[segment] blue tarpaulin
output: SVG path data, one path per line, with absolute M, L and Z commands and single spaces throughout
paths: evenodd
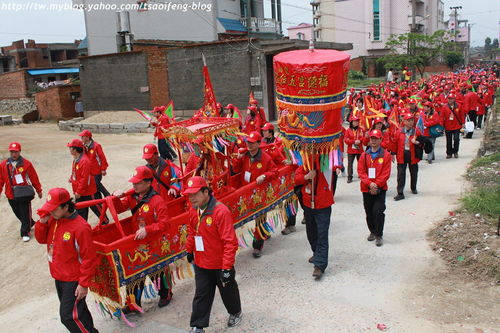
M 28 74 L 33 75 L 37 75 L 56 74 L 62 74 L 79 73 L 79 68 L 53 68 L 49 69 L 39 69 L 27 70 Z

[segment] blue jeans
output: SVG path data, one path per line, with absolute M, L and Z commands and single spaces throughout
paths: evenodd
M 304 206 L 304 215 L 306 222 L 306 229 L 307 237 L 313 252 L 313 262 L 315 266 L 320 268 L 324 272 L 328 264 L 329 240 L 328 242 L 331 211 L 332 211 L 331 206 L 326 208 L 318 209 L 314 209 Z

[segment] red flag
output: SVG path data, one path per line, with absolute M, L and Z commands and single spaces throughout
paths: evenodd
M 205 57 L 202 53 L 203 62 L 204 90 L 204 105 L 203 107 L 205 116 L 220 117 L 219 111 L 216 106 L 216 100 L 215 96 L 211 82 L 210 77 L 206 63 Z

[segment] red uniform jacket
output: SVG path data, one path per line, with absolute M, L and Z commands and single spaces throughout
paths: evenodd
M 332 190 L 327 181 L 323 173 L 317 171 L 317 175 L 314 184 L 315 190 L 315 194 L 314 199 L 315 205 L 314 209 L 319 209 L 326 208 L 334 204 L 334 198 Z M 296 185 L 303 185 L 301 189 L 302 197 L 302 201 L 305 206 L 312 208 L 312 183 L 304 179 L 304 177 L 307 173 L 302 166 L 297 169 L 295 176 L 295 181 Z
M 56 220 L 51 216 L 47 223 L 36 222 L 35 227 L 35 237 L 40 244 L 47 244 L 48 257 L 50 272 L 53 278 L 60 281 L 68 282 L 77 281 L 83 287 L 88 287 L 94 275 L 97 264 L 96 253 L 93 242 L 91 228 L 89 224 L 80 216 L 75 212 L 68 218 L 64 218 Z
M 278 138 L 274 138 L 270 140 L 263 139 L 260 147 L 265 146 L 267 147 L 262 148 L 266 153 L 270 155 L 273 161 L 277 167 L 280 167 L 284 165 L 283 161 L 286 160 L 285 154 L 284 151 L 281 140 Z
M 462 128 L 462 126 L 465 122 L 465 115 L 460 107 L 456 103 L 453 107 L 454 114 L 452 111 L 452 108 L 448 103 L 441 108 L 441 114 L 443 121 L 443 125 L 447 131 L 458 130 Z
M 90 145 L 85 147 L 85 153 L 89 159 L 91 163 L 91 175 L 101 175 L 102 171 L 106 171 L 108 167 L 107 159 L 100 144 L 93 140 L 90 143 Z
M 364 151 L 363 146 L 363 145 L 365 138 L 365 134 L 363 130 L 358 125 L 358 129 L 349 128 L 345 130 L 344 135 L 344 141 L 347 146 L 347 153 L 350 154 L 360 154 Z M 356 140 L 360 140 L 360 142 L 357 146 L 359 147 L 357 149 L 354 145 Z
M 478 100 L 478 106 L 477 115 L 484 115 L 486 110 L 486 99 L 488 98 L 483 95 L 483 97 L 479 97 Z
M 155 178 L 153 179 L 152 186 L 157 193 L 166 201 L 174 199 L 174 197 L 168 195 L 168 191 L 171 187 L 176 190 L 176 195 L 180 195 L 181 191 L 181 183 L 179 182 L 172 183 L 171 180 L 173 178 L 178 178 L 182 177 L 181 169 L 172 162 L 159 157 L 158 166 L 155 168 L 148 164 L 147 166 L 153 170 L 156 175 L 167 187 L 163 185 Z
M 159 139 L 164 139 L 165 137 L 161 128 L 166 126 L 171 123 L 169 122 L 171 121 L 169 117 L 163 114 L 156 120 L 156 122 L 152 124 L 156 127 L 154 134 L 154 137 L 156 137 Z
M 429 112 L 429 115 L 424 112 L 422 112 L 422 116 L 424 124 L 425 129 L 424 130 L 424 136 L 430 136 L 430 127 L 432 127 L 439 124 L 440 126 L 442 123 L 442 119 L 438 112 L 434 110 L 434 111 Z
M 97 192 L 96 184 L 94 178 L 91 173 L 91 162 L 85 154 L 81 154 L 77 159 L 73 161 L 72 168 L 72 172 L 71 181 L 73 192 L 78 194 L 82 196 L 86 196 L 93 195 Z
M 0 162 L 0 195 L 5 185 L 5 194 L 8 199 L 13 200 L 14 198 L 12 187 L 12 185 L 28 185 L 27 180 L 29 180 L 35 189 L 37 193 L 42 192 L 42 188 L 36 171 L 30 161 L 20 156 L 15 168 L 11 163 L 12 162 L 10 158 Z M 17 183 L 15 174 L 20 174 L 22 177 L 22 183 Z
M 186 251 L 189 253 L 194 253 L 194 261 L 197 266 L 206 269 L 231 269 L 234 265 L 236 253 L 238 249 L 238 242 L 234 228 L 232 215 L 230 211 L 224 204 L 220 203 L 213 197 L 211 197 L 203 214 L 200 216 L 198 210 L 191 208 L 189 212 L 188 237 L 186 244 Z M 201 236 L 204 247 L 204 251 L 196 251 L 195 236 Z
M 404 131 L 404 127 L 395 132 L 393 138 L 393 146 L 390 150 L 396 154 L 397 164 L 404 164 L 404 155 L 405 147 L 406 135 Z M 408 137 L 408 142 L 411 158 L 410 164 L 417 164 L 420 160 L 415 155 L 415 145 L 411 141 L 414 137 L 416 140 L 416 137 L 422 135 L 418 130 L 414 128 L 415 134 Z
M 160 195 L 158 195 L 152 188 L 151 191 L 142 198 L 141 198 L 136 194 L 122 198 L 121 201 L 117 202 L 116 209 L 118 213 L 123 212 L 128 209 L 134 209 L 141 200 L 142 205 L 140 205 L 132 215 L 132 223 L 136 228 L 137 231 L 140 227 L 144 226 L 148 234 L 160 231 L 164 231 L 168 229 L 170 225 L 170 220 L 165 202 Z
M 391 170 L 391 156 L 389 152 L 383 148 L 380 148 L 377 155 L 373 160 L 371 154 L 364 152 L 361 156 L 358 163 L 358 174 L 360 178 L 360 187 L 362 192 L 369 192 L 369 187 L 372 182 L 376 184 L 379 189 L 384 190 L 388 190 L 387 182 L 390 176 Z M 375 178 L 369 178 L 369 168 L 375 168 Z
M 478 94 L 472 91 L 470 91 L 464 96 L 463 105 L 463 110 L 464 112 L 468 112 L 472 110 L 477 111 L 479 104 L 479 99 Z
M 254 131 L 256 131 L 260 133 L 262 125 L 262 121 L 259 115 L 256 115 L 254 118 L 247 116 L 245 123 L 243 127 L 243 132 L 247 134 L 249 134 Z
M 254 158 L 251 158 L 249 152 L 246 152 L 244 156 L 240 159 L 233 159 L 232 165 L 234 173 L 240 173 L 240 185 L 243 186 L 251 182 L 253 182 L 261 175 L 265 175 L 267 180 L 274 179 L 277 175 L 277 168 L 271 157 L 260 149 Z M 245 176 L 246 172 L 250 172 L 250 177 L 249 181 L 245 180 Z

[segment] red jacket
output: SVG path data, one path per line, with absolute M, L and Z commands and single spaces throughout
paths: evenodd
M 162 130 L 161 129 L 162 127 L 166 127 L 170 122 L 171 121 L 169 117 L 164 114 L 162 114 L 154 123 L 153 121 L 153 126 L 155 126 L 154 138 L 155 137 L 157 137 L 159 139 L 164 139 L 165 137 Z
M 139 229 L 139 227 L 144 226 L 148 234 L 167 230 L 170 226 L 170 220 L 165 202 L 159 194 L 152 190 L 142 198 L 136 194 L 122 198 L 116 207 L 117 212 L 120 213 L 128 209 L 134 209 L 138 204 L 141 198 L 143 203 L 135 212 L 132 217 L 132 223 L 135 227 L 135 231 Z
M 270 155 L 275 165 L 279 167 L 284 165 L 284 160 L 286 160 L 285 154 L 284 151 L 281 140 L 279 138 L 275 138 L 270 142 L 268 143 L 264 138 L 261 143 L 261 147 L 266 146 L 262 148 L 268 155 Z
M 231 269 L 234 265 L 236 253 L 238 249 L 238 242 L 234 228 L 232 215 L 229 209 L 223 204 L 219 202 L 213 197 L 211 197 L 203 214 L 199 217 L 199 211 L 193 208 L 190 209 L 189 213 L 188 236 L 186 244 L 186 251 L 189 253 L 194 253 L 194 261 L 197 266 L 207 269 Z M 201 236 L 203 241 L 204 251 L 196 251 L 195 236 Z
M 93 195 L 97 192 L 96 184 L 91 172 L 91 162 L 85 154 L 81 154 L 77 159 L 73 161 L 72 168 L 72 174 L 70 179 L 71 181 L 73 192 L 82 196 L 86 196 Z
M 252 160 L 248 151 L 242 158 L 238 159 L 239 158 L 233 159 L 232 165 L 234 173 L 240 173 L 240 185 L 243 186 L 251 182 L 253 182 L 261 175 L 265 175 L 267 180 L 274 179 L 277 175 L 277 168 L 271 157 L 266 153 L 259 148 L 258 152 Z M 249 181 L 245 180 L 245 176 L 246 172 L 250 172 L 250 177 Z
M 486 110 L 486 98 L 483 94 L 483 97 L 478 98 L 478 106 L 477 115 L 484 115 Z
M 479 99 L 478 94 L 472 91 L 470 91 L 464 96 L 463 105 L 463 110 L 464 112 L 468 112 L 472 110 L 477 111 L 477 110 L 479 106 Z
M 405 147 L 406 135 L 404 131 L 405 127 L 403 127 L 395 132 L 393 138 L 393 147 L 389 150 L 396 154 L 397 164 L 404 164 L 404 155 Z M 415 145 L 411 141 L 414 137 L 416 140 L 416 137 L 422 135 L 415 127 L 414 130 L 414 134 L 408 137 L 408 144 L 410 152 L 411 158 L 410 164 L 417 164 L 420 160 L 415 155 Z
M 360 178 L 360 184 L 361 192 L 369 192 L 369 187 L 372 182 L 376 184 L 379 189 L 384 190 L 388 190 L 387 182 L 390 176 L 391 170 L 391 155 L 388 151 L 381 147 L 377 155 L 373 160 L 371 154 L 364 152 L 361 156 L 358 163 L 358 174 Z M 375 178 L 369 178 L 369 168 L 375 168 Z
M 365 134 L 363 130 L 358 125 L 358 129 L 349 128 L 345 130 L 344 135 L 344 141 L 347 146 L 347 153 L 350 154 L 360 154 L 364 151 L 363 146 L 363 145 L 365 138 Z M 356 140 L 360 140 L 360 142 L 357 146 L 359 147 L 357 148 L 354 147 L 355 143 Z
M 453 108 L 454 113 L 453 113 L 449 104 L 445 104 L 441 109 L 441 114 L 443 121 L 443 125 L 447 131 L 457 130 L 461 129 L 465 121 L 465 115 L 460 107 L 456 103 Z
M 94 275 L 97 264 L 96 253 L 92 238 L 92 233 L 90 225 L 80 216 L 75 212 L 68 218 L 64 218 L 56 220 L 51 216 L 47 223 L 36 222 L 35 227 L 35 237 L 40 244 L 47 244 L 47 249 L 50 272 L 53 278 L 57 280 L 66 282 L 77 281 L 83 287 L 88 287 Z
M 108 167 L 107 159 L 100 144 L 93 140 L 92 139 L 89 146 L 85 146 L 85 154 L 89 159 L 91 163 L 91 175 L 101 175 L 102 171 L 106 171 Z
M 430 127 L 432 127 L 439 124 L 440 125 L 442 124 L 442 120 L 440 114 L 435 110 L 427 114 L 424 112 L 422 112 L 422 116 L 424 124 L 425 129 L 424 130 L 424 136 L 430 137 Z
M 314 209 L 320 209 L 330 207 L 334 202 L 334 198 L 332 190 L 322 172 L 317 171 L 317 175 L 314 183 L 315 186 Z M 310 181 L 306 181 L 304 177 L 307 173 L 302 165 L 297 170 L 295 174 L 295 185 L 303 185 L 301 189 L 302 197 L 302 201 L 305 206 L 312 208 L 312 184 Z M 336 172 L 332 170 L 332 177 L 334 172 Z
M 0 162 L 0 195 L 5 185 L 5 194 L 8 199 L 13 200 L 14 198 L 12 187 L 12 185 L 28 185 L 27 180 L 29 177 L 29 180 L 36 191 L 38 193 L 42 192 L 42 188 L 36 171 L 30 161 L 20 156 L 17 163 L 15 169 L 11 163 L 10 158 Z M 17 174 L 21 174 L 23 182 L 17 183 L 15 176 Z
M 155 178 L 153 179 L 152 186 L 157 193 L 166 201 L 169 201 L 175 198 L 168 194 L 169 189 L 172 188 L 176 191 L 176 195 L 181 195 L 181 183 L 179 182 L 172 183 L 171 180 L 173 178 L 178 178 L 182 177 L 182 173 L 179 167 L 172 162 L 159 157 L 158 166 L 155 168 L 148 164 L 147 166 L 153 170 L 156 175 L 168 188 L 163 185 Z
M 260 133 L 262 125 L 263 125 L 262 121 L 259 115 L 255 115 L 257 116 L 253 117 L 247 116 L 243 128 L 243 132 L 247 134 L 249 134 L 254 131 L 256 131 Z

